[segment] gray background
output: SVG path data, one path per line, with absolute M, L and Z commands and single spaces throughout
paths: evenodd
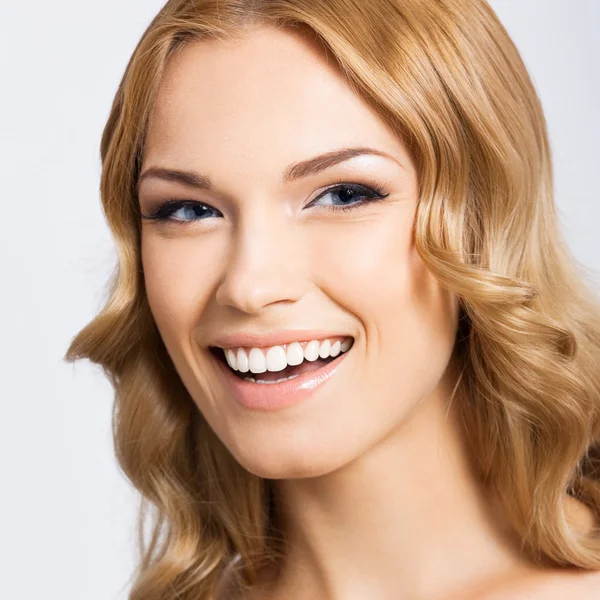
M 0 454 L 2 477 L 0 500 L 0 597 L 13 599 L 102 600 L 125 599 L 133 563 L 135 496 L 116 466 L 110 434 L 112 390 L 97 368 L 83 361 L 73 366 L 60 362 L 72 337 L 101 307 L 107 278 L 115 261 L 113 245 L 101 211 L 98 188 L 100 174 L 99 141 L 111 102 L 128 59 L 144 30 L 164 2 L 156 0 L 104 0 L 97 2 L 32 0 L 28 2 L 3 2 L 0 6 L 0 170 L 2 186 L 2 223 L 0 227 L 2 344 L 0 348 Z M 563 227 L 577 258 L 600 283 L 600 219 L 599 186 L 600 0 L 495 0 L 491 3 L 521 51 L 540 94 L 546 112 L 555 162 L 557 199 Z

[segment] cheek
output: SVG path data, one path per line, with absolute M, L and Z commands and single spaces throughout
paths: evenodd
M 394 346 L 397 350 L 402 366 L 400 370 L 407 385 L 414 389 L 417 394 L 426 395 L 432 392 L 445 372 L 453 350 L 457 330 L 459 309 L 457 297 L 439 286 L 438 282 L 425 265 L 413 247 L 407 267 L 405 280 L 404 312 L 398 319 L 394 331 L 396 342 L 392 340 L 386 331 L 382 333 L 385 347 Z
M 183 338 L 188 337 L 208 301 L 208 283 L 211 279 L 211 262 L 201 259 L 206 255 L 198 245 L 198 241 L 191 238 L 171 239 L 152 234 L 142 236 L 142 261 L 147 298 L 153 315 L 166 345 L 171 348 L 178 339 L 180 344 Z
M 410 403 L 430 393 L 444 373 L 451 355 L 457 329 L 458 307 L 456 297 L 440 287 L 417 253 L 412 240 L 412 227 L 414 219 L 414 206 L 402 206 L 388 212 L 388 218 L 353 224 L 353 230 L 344 234 L 344 240 L 332 235 L 327 252 L 320 257 L 320 285 L 361 323 L 365 337 L 361 351 L 365 354 L 359 362 L 360 374 L 381 397 L 390 396 L 390 376 L 394 379 L 393 390 L 402 389 L 405 402 Z

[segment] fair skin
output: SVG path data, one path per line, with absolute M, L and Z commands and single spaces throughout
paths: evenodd
M 528 588 L 532 598 L 551 599 L 576 590 L 580 598 L 592 597 L 590 575 L 538 569 L 521 555 L 500 514 L 479 485 L 450 400 L 453 378 L 449 363 L 457 326 L 458 298 L 440 288 L 415 251 L 412 232 L 417 205 L 417 175 L 408 149 L 310 44 L 292 34 L 258 28 L 240 42 L 210 40 L 188 46 L 170 65 L 151 120 L 141 171 L 158 167 L 199 172 L 210 178 L 214 188 L 201 191 L 183 183 L 148 176 L 139 186 L 139 203 L 144 216 L 168 198 L 195 200 L 209 209 L 176 212 L 177 223 L 143 220 L 142 255 L 148 299 L 158 327 L 181 378 L 211 427 L 245 470 L 274 480 L 291 552 L 278 579 L 267 574 L 251 598 L 354 600 L 369 598 L 429 600 L 518 598 Z M 207 346 L 222 332 L 249 330 L 260 333 L 295 328 L 325 329 L 354 337 L 354 345 L 335 377 L 311 401 L 277 412 L 251 411 L 232 401 L 210 359 Z M 329 210 L 327 204 L 340 203 L 337 193 L 325 194 L 317 204 L 307 205 L 337 181 L 366 185 L 365 177 L 385 187 L 387 198 L 346 212 Z M 290 164 L 334 150 L 369 146 L 390 156 L 360 155 L 311 176 L 283 183 L 282 176 Z

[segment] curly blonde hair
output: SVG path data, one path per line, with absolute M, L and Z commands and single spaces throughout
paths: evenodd
M 114 387 L 113 435 L 118 463 L 140 494 L 139 563 L 129 600 L 209 600 L 233 558 L 242 559 L 232 573 L 239 585 L 252 586 L 262 566 L 280 562 L 286 543 L 277 527 L 271 482 L 249 473 L 237 463 L 205 421 L 182 382 L 163 344 L 146 299 L 140 253 L 141 225 L 136 189 L 148 119 L 169 59 L 187 45 L 209 38 L 240 39 L 251 25 L 285 28 L 311 36 L 336 63 L 347 81 L 406 143 L 418 169 L 419 198 L 414 237 L 420 256 L 439 282 L 460 297 L 461 316 L 454 354 L 460 367 L 455 399 L 482 479 L 497 497 L 524 549 L 540 564 L 600 569 L 600 529 L 580 530 L 567 518 L 565 502 L 570 494 L 600 515 L 600 308 L 583 271 L 568 250 L 557 223 L 550 148 L 541 104 L 521 57 L 493 11 L 484 0 L 218 0 L 169 0 L 145 31 L 130 60 L 116 94 L 101 140 L 101 196 L 105 215 L 116 242 L 118 261 L 104 308 L 73 340 L 64 359 L 71 361 L 86 358 L 101 366 Z M 149 540 L 144 527 L 150 521 Z

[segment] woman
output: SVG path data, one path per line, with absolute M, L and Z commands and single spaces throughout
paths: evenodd
M 67 359 L 87 358 L 103 366 L 116 389 L 115 442 L 118 461 L 143 498 L 140 531 L 148 505 L 154 508 L 153 535 L 144 541 L 130 600 L 235 598 L 321 599 L 388 598 L 435 599 L 600 597 L 600 470 L 600 312 L 597 299 L 587 290 L 561 236 L 555 214 L 549 144 L 541 105 L 518 53 L 490 7 L 482 0 L 322 0 L 238 1 L 170 0 L 144 33 L 123 77 L 102 140 L 102 202 L 119 251 L 119 267 L 105 308 L 72 342 Z

